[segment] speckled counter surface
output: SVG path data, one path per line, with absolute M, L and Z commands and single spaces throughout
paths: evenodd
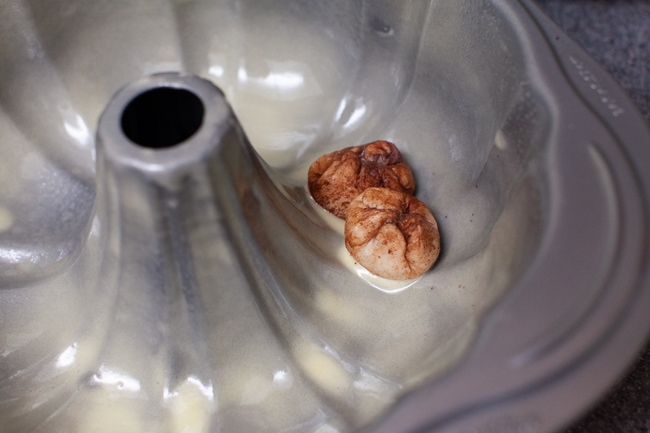
M 650 123 L 650 0 L 538 0 L 539 6 L 597 61 L 613 75 Z M 630 370 L 596 406 L 562 433 L 650 433 L 650 344 L 648 344 Z

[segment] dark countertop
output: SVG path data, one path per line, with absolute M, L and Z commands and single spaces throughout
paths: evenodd
M 650 0 L 537 0 L 544 11 L 557 23 L 617 80 L 650 124 Z M 650 433 L 650 344 L 648 344 L 629 371 L 595 407 L 567 429 L 564 433 Z

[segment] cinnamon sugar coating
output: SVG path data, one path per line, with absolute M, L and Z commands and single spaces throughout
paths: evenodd
M 413 174 L 409 166 L 404 162 L 398 148 L 392 143 L 387 141 L 379 140 L 360 146 L 350 147 L 322 156 L 311 164 L 308 174 L 308 185 L 311 195 L 318 204 L 338 217 L 345 220 L 348 206 L 357 196 L 367 189 L 373 187 L 383 187 L 413 195 L 415 188 L 415 182 Z
M 402 280 L 415 278 L 425 273 L 436 261 L 440 252 L 440 236 L 436 220 L 425 204 L 409 194 L 385 188 L 369 188 L 353 200 L 348 207 L 344 233 L 346 248 L 357 262 L 375 275 L 388 279 Z

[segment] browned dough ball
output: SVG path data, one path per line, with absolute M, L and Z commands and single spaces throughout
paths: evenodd
M 436 220 L 425 204 L 409 194 L 384 188 L 369 188 L 352 201 L 348 207 L 345 225 L 345 241 L 346 247 L 356 261 L 369 271 L 378 276 L 389 279 L 397 280 L 412 279 L 425 273 L 436 261 L 440 252 L 440 237 Z
M 369 187 L 381 187 L 411 194 L 415 191 L 415 181 L 411 169 L 402 159 L 400 152 L 394 144 L 387 141 L 378 140 L 364 145 L 347 148 L 322 156 L 311 164 L 308 174 L 308 185 L 311 195 L 318 204 L 338 217 L 345 220 L 348 204 Z

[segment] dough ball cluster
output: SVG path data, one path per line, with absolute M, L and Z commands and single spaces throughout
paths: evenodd
M 308 185 L 311 195 L 318 204 L 340 218 L 345 219 L 345 244 L 352 257 L 362 266 L 377 276 L 395 280 L 413 279 L 423 274 L 436 262 L 440 252 L 440 237 L 436 220 L 425 204 L 414 197 L 415 181 L 411 169 L 403 160 L 397 146 L 387 141 L 379 140 L 365 145 L 346 148 L 320 157 L 311 165 L 308 175 Z

